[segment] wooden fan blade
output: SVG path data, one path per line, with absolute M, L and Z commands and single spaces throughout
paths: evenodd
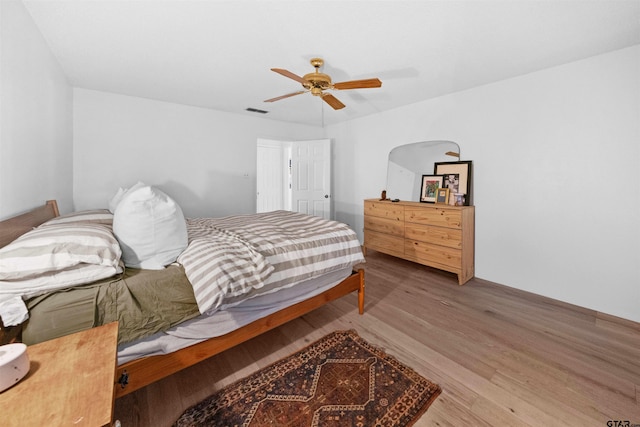
M 322 94 L 322 99 L 334 109 L 337 110 L 341 109 L 345 107 L 345 105 L 331 94 Z
M 264 102 L 272 102 L 280 100 L 286 98 L 301 94 L 307 92 L 305 91 L 300 91 L 292 93 L 273 98 L 263 101 Z
M 333 89 L 343 90 L 347 89 L 370 88 L 377 88 L 382 86 L 382 82 L 377 78 L 373 78 L 371 79 L 355 80 L 351 81 L 341 82 L 333 84 Z
M 272 68 L 271 70 L 284 76 L 292 79 L 297 81 L 303 84 L 307 82 L 301 77 L 289 71 L 284 69 Z

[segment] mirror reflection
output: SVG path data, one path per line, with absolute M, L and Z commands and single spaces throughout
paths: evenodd
M 430 175 L 434 173 L 434 166 L 436 162 L 444 162 L 459 161 L 460 149 L 456 142 L 441 140 L 433 141 L 423 141 L 399 146 L 391 150 L 389 154 L 386 192 L 387 198 L 408 201 L 419 201 L 422 181 L 422 175 Z

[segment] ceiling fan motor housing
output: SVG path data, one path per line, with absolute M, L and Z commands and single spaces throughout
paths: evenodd
M 310 90 L 312 94 L 316 96 L 320 96 L 323 90 L 326 90 L 332 88 L 332 82 L 330 76 L 326 74 L 318 72 L 320 66 L 322 66 L 323 62 L 320 58 L 315 58 L 311 60 L 311 64 L 316 68 L 315 72 L 304 75 L 302 79 L 306 81 L 302 85 L 305 89 Z

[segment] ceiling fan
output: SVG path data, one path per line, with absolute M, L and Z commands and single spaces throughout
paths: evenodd
M 266 100 L 263 102 L 272 102 L 304 93 L 310 92 L 315 96 L 319 96 L 328 104 L 336 110 L 344 108 L 344 104 L 331 94 L 323 92 L 326 90 L 341 90 L 367 88 L 376 88 L 381 87 L 382 83 L 378 78 L 367 79 L 333 83 L 329 75 L 319 72 L 319 68 L 323 66 L 324 62 L 321 58 L 312 58 L 310 61 L 311 65 L 315 68 L 315 72 L 309 73 L 301 77 L 285 69 L 273 68 L 271 70 L 284 76 L 292 79 L 302 84 L 305 90 L 295 92 Z

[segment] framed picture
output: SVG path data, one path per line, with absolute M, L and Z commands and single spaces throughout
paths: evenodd
M 436 199 L 435 203 L 438 204 L 448 204 L 449 200 L 449 188 L 439 188 L 437 191 Z
M 459 191 L 459 174 L 455 173 L 448 174 L 443 174 L 443 188 L 449 188 L 449 204 L 454 205 L 455 203 L 455 196 Z
M 442 188 L 443 182 L 443 175 L 422 175 L 422 181 L 420 197 L 420 202 L 431 203 L 435 203 L 436 198 L 438 189 Z
M 458 189 L 456 194 L 464 194 L 464 205 L 469 206 L 472 200 L 472 161 L 458 161 L 456 162 L 437 162 L 434 166 L 434 173 L 437 175 L 449 176 L 453 174 L 458 176 Z

